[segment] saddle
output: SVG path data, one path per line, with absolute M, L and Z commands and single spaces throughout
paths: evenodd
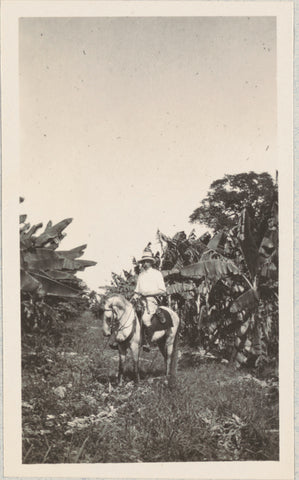
M 143 349 L 146 351 L 150 351 L 151 340 L 153 335 L 156 331 L 163 331 L 173 326 L 173 322 L 171 316 L 169 312 L 159 307 L 155 313 L 152 317 L 151 321 L 151 325 L 148 327 L 142 324 L 143 338 Z
M 168 311 L 163 309 L 159 307 L 155 313 L 152 317 L 151 324 L 151 328 L 153 332 L 158 331 L 165 330 L 172 327 L 173 326 L 173 322 L 170 314 Z

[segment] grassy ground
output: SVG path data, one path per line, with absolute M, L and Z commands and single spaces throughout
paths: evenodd
M 158 349 L 142 354 L 140 386 L 135 387 L 130 376 L 130 361 L 127 383 L 119 389 L 116 384 L 118 354 L 107 346 L 101 332 L 100 323 L 89 314 L 85 314 L 80 320 L 68 325 L 67 331 L 53 343 L 53 339 L 33 335 L 24 337 L 22 353 L 23 365 L 23 463 L 52 463 L 155 462 L 238 460 L 279 460 L 278 411 L 278 392 L 275 378 L 258 380 L 248 372 L 240 372 L 227 365 L 202 359 L 196 352 L 180 347 L 179 367 L 176 387 L 171 390 L 163 384 L 163 361 Z

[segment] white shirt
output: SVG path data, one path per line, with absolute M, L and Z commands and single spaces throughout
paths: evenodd
M 136 287 L 135 292 L 145 296 L 152 296 L 160 294 L 166 293 L 166 289 L 162 273 L 158 270 L 150 267 L 148 270 L 144 270 L 139 274 Z

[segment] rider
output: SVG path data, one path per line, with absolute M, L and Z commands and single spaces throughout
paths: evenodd
M 166 288 L 162 274 L 158 269 L 154 268 L 155 262 L 155 258 L 149 246 L 147 246 L 143 252 L 142 258 L 137 262 L 140 263 L 142 268 L 137 280 L 137 283 L 133 297 L 135 300 L 139 295 L 141 297 L 144 308 L 144 312 L 142 316 L 142 322 L 145 327 L 145 331 L 150 335 L 151 318 L 157 310 L 159 305 L 157 297 L 166 294 Z M 144 350 L 149 351 L 149 342 L 145 335 L 144 339 L 145 343 L 143 346 Z

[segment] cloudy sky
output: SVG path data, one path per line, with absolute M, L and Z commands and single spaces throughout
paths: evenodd
M 182 229 L 189 233 L 193 227 L 187 219 L 205 195 L 212 181 L 224 175 L 250 171 L 274 173 L 277 165 L 276 124 L 276 26 L 274 17 L 174 17 L 124 18 L 23 18 L 19 22 L 20 58 L 20 193 L 26 200 L 20 207 L 32 224 L 50 221 L 57 222 L 67 217 L 74 218 L 60 247 L 66 249 L 88 243 L 85 258 L 99 262 L 81 275 L 92 289 L 110 281 L 110 272 L 130 268 L 133 255 L 139 257 L 149 240 L 155 248 L 155 235 L 158 228 L 169 236 Z

